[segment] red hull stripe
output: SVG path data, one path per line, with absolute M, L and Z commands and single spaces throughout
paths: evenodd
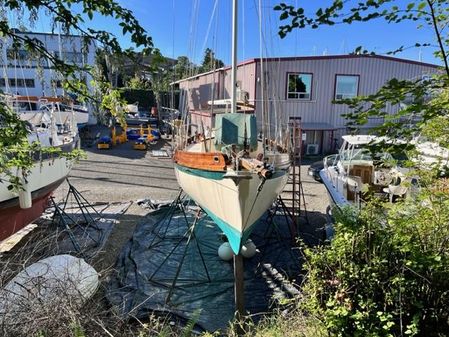
M 63 178 L 32 193 L 32 207 L 27 209 L 20 208 L 18 198 L 11 199 L 0 203 L 0 242 L 21 229 L 39 217 L 48 206 L 48 200 L 51 194 L 66 178 Z

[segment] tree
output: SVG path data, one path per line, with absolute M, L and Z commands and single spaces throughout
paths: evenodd
M 375 199 L 359 212 L 345 210 L 336 215 L 335 235 L 329 245 L 312 249 L 305 249 L 307 277 L 304 283 L 303 306 L 309 314 L 322 320 L 330 335 L 349 336 L 446 336 L 449 332 L 448 312 L 449 246 L 448 238 L 449 204 L 449 179 L 441 179 L 440 171 L 416 171 L 412 173 L 420 176 L 421 189 L 413 197 L 396 204 L 387 204 Z M 280 27 L 279 34 L 284 37 L 295 29 L 309 27 L 316 29 L 321 27 L 383 19 L 392 24 L 407 20 L 416 22 L 418 27 L 428 26 L 433 30 L 436 43 L 435 55 L 441 59 L 443 65 L 440 73 L 429 78 L 404 80 L 392 79 L 375 94 L 334 102 L 338 104 L 346 104 L 351 111 L 346 114 L 348 126 L 356 128 L 366 123 L 370 117 L 383 117 L 385 122 L 373 131 L 390 139 L 401 139 L 403 142 L 388 142 L 371 147 L 373 151 L 384 150 L 395 152 L 413 149 L 410 140 L 422 133 L 441 146 L 448 148 L 449 116 L 449 70 L 448 63 L 449 37 L 446 28 L 449 23 L 448 0 L 403 1 L 383 0 L 368 0 L 356 2 L 340 0 L 333 0 L 329 7 L 319 8 L 311 15 L 307 15 L 305 9 L 283 4 L 276 6 L 275 10 L 281 11 L 280 19 L 287 23 Z M 412 46 L 401 46 L 387 54 L 394 55 L 410 47 L 434 47 L 430 41 L 418 41 Z M 398 106 L 397 112 L 387 116 L 385 109 L 387 105 Z M 359 46 L 354 53 L 372 54 Z
M 312 249 L 305 248 L 307 278 L 303 290 L 303 307 L 314 317 L 319 317 L 324 322 L 331 336 L 447 336 L 449 332 L 449 315 L 447 309 L 449 302 L 449 294 L 447 290 L 449 286 L 449 247 L 447 240 L 449 233 L 449 186 L 446 180 L 446 186 L 440 182 L 436 182 L 421 190 L 416 196 L 401 203 L 391 204 L 389 210 L 385 213 L 385 205 L 377 203 L 368 204 L 358 215 L 347 208 L 336 215 L 335 235 L 329 245 Z
M 289 22 L 279 27 L 279 36 L 284 37 L 295 29 L 309 27 L 316 29 L 322 26 L 332 26 L 338 24 L 350 24 L 356 22 L 365 22 L 382 19 L 391 24 L 407 21 L 416 22 L 417 28 L 430 27 L 434 33 L 436 45 L 428 41 L 418 41 L 412 46 L 400 46 L 395 50 L 386 53 L 390 55 L 394 55 L 408 48 L 436 48 L 435 55 L 441 59 L 443 64 L 441 73 L 430 78 L 403 80 L 392 79 L 375 94 L 342 100 L 335 104 L 346 104 L 351 110 L 346 115 L 349 127 L 357 128 L 366 123 L 370 117 L 384 117 L 385 123 L 374 130 L 378 134 L 387 136 L 392 139 L 400 139 L 409 140 L 420 134 L 427 124 L 436 118 L 447 116 L 449 102 L 447 96 L 441 96 L 438 104 L 428 104 L 431 97 L 435 97 L 449 86 L 449 68 L 448 64 L 449 36 L 445 29 L 449 22 L 449 18 L 447 10 L 449 4 L 448 0 L 432 0 L 399 2 L 391 0 L 366 0 L 355 3 L 339 0 L 334 0 L 329 7 L 318 8 L 313 15 L 307 15 L 305 10 L 282 3 L 274 8 L 281 12 L 280 20 Z M 409 142 L 401 144 L 381 145 L 394 152 L 412 148 Z M 397 113 L 387 115 L 384 108 L 388 105 L 398 106 L 406 101 L 406 105 L 402 104 Z M 359 46 L 354 52 L 358 53 L 373 54 Z M 404 128 L 404 121 L 418 121 L 414 123 L 408 123 Z
M 151 89 L 151 83 L 145 79 L 137 75 L 136 75 L 130 79 L 127 83 L 127 87 L 133 89 Z
M 152 40 L 133 15 L 131 11 L 123 7 L 117 2 L 113 0 L 77 0 L 73 1 L 65 0 L 45 0 L 41 1 L 27 0 L 1 2 L 2 13 L 13 13 L 18 17 L 17 22 L 30 22 L 30 27 L 21 27 L 29 31 L 40 14 L 53 17 L 53 29 L 57 27 L 64 33 L 76 33 L 83 37 L 83 48 L 94 42 L 108 52 L 127 55 L 131 54 L 131 49 L 122 50 L 116 36 L 103 30 L 97 30 L 89 27 L 85 28 L 95 15 L 99 15 L 116 19 L 124 34 L 128 35 L 131 41 L 136 47 L 140 47 L 144 53 L 149 53 L 153 46 Z M 51 148 L 41 148 L 38 143 L 28 144 L 26 124 L 13 112 L 4 105 L 0 104 L 0 174 L 6 174 L 7 178 L 13 183 L 18 181 L 17 177 L 10 171 L 14 168 L 20 168 L 25 174 L 34 163 L 33 159 L 36 152 L 55 151 Z M 10 26 L 6 18 L 2 17 L 0 21 L 0 36 L 11 40 L 13 49 L 25 49 L 38 58 L 48 60 L 50 64 L 60 76 L 64 78 L 64 86 L 66 90 L 78 93 L 80 98 L 95 99 L 87 90 L 86 84 L 83 80 L 83 71 L 93 71 L 92 67 L 85 65 L 70 64 L 59 58 L 59 55 L 49 52 L 41 41 L 19 33 L 16 29 Z M 111 93 L 110 86 L 98 77 L 98 88 L 104 92 Z
M 210 48 L 206 48 L 201 66 L 200 67 L 200 72 L 206 72 L 220 68 L 224 67 L 224 62 L 219 59 L 215 59 L 215 54 Z
M 174 74 L 173 78 L 175 81 L 178 80 L 185 78 L 192 75 L 193 74 L 196 67 L 195 66 L 189 59 L 187 56 L 178 56 L 176 64 L 174 68 Z

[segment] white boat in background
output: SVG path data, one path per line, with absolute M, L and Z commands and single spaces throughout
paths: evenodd
M 179 185 L 213 220 L 225 234 L 234 253 L 238 256 L 242 246 L 250 235 L 254 225 L 273 203 L 286 185 L 290 163 L 288 149 L 274 144 L 263 137 L 259 142 L 255 115 L 247 110 L 247 106 L 243 109 L 238 109 L 236 98 L 236 69 L 237 57 L 236 52 L 237 20 L 236 16 L 237 0 L 233 1 L 233 37 L 231 79 L 232 89 L 229 113 L 215 113 L 215 125 L 212 131 L 214 135 L 200 139 L 194 144 L 188 144 L 185 132 L 180 132 L 183 141 L 179 142 L 174 154 L 175 172 Z
M 424 141 L 418 139 L 413 142 L 416 143 L 417 157 L 416 155 L 415 161 L 417 165 L 423 168 L 428 168 L 432 166 L 437 165 L 441 169 L 449 168 L 449 149 L 442 147 L 434 142 Z
M 15 233 L 40 216 L 47 206 L 49 198 L 53 191 L 63 182 L 69 173 L 72 167 L 72 160 L 68 159 L 64 156 L 55 154 L 36 153 L 35 158 L 35 164 L 30 168 L 29 172 L 22 172 L 22 170 L 17 168 L 11 168 L 8 175 L 5 173 L 0 173 L 0 241 Z M 79 138 L 76 126 L 69 124 L 62 128 L 63 132 L 57 127 L 54 118 L 50 117 L 50 121 L 49 126 L 43 127 L 39 124 L 35 125 L 30 124 L 30 131 L 28 138 L 29 144 L 38 141 L 44 147 L 50 147 L 59 149 L 63 152 L 70 152 L 79 147 Z M 12 175 L 18 178 L 21 184 L 18 191 L 12 188 L 12 185 L 9 179 Z
M 36 123 L 29 121 L 40 118 L 47 123 L 48 119 L 44 115 L 48 116 L 53 112 L 57 125 L 63 125 L 72 120 L 80 128 L 87 125 L 89 121 L 89 113 L 87 109 L 79 106 L 75 106 L 71 100 L 55 97 L 20 96 L 13 96 L 9 95 L 5 97 L 6 103 L 15 111 L 20 115 L 23 120 L 27 120 L 34 124 Z
M 47 111 L 51 112 L 53 110 L 59 118 L 58 124 L 62 122 L 63 123 L 68 120 L 70 120 L 74 115 L 76 125 L 81 128 L 87 125 L 89 121 L 89 114 L 87 110 L 83 108 L 79 107 L 78 108 L 72 105 L 66 104 L 62 102 L 47 102 L 49 103 L 42 104 L 40 110 Z
M 324 167 L 320 174 L 321 179 L 325 186 L 329 196 L 330 204 L 339 208 L 350 205 L 361 207 L 364 201 L 371 196 L 385 197 L 393 201 L 394 198 L 405 196 L 408 189 L 402 184 L 405 180 L 406 170 L 397 166 L 388 166 L 388 162 L 392 163 L 392 156 L 386 153 L 379 155 L 379 158 L 372 158 L 367 148 L 369 144 L 375 142 L 379 139 L 375 136 L 363 135 L 346 135 L 342 137 L 343 143 L 337 155 L 328 156 L 324 158 Z

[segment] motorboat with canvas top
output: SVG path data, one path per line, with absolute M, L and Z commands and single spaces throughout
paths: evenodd
M 340 208 L 348 205 L 355 205 L 360 208 L 363 202 L 371 196 L 384 197 L 388 197 L 391 201 L 395 198 L 404 196 L 407 192 L 407 187 L 403 184 L 406 177 L 407 170 L 394 164 L 393 158 L 390 154 L 386 153 L 379 154 L 373 157 L 368 149 L 369 145 L 383 140 L 375 136 L 367 135 L 346 135 L 342 137 L 343 143 L 337 155 L 328 156 L 324 158 L 324 167 L 320 173 L 320 177 L 326 188 L 328 193 L 331 205 L 336 206 Z

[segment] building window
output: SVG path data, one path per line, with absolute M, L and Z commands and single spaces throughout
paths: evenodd
M 35 86 L 35 80 L 33 79 L 17 79 L 12 78 L 8 79 L 8 85 L 11 87 L 19 87 L 34 88 Z M 6 84 L 4 80 L 0 82 L 1 87 L 2 86 L 6 86 L 3 84 Z
M 288 78 L 287 99 L 294 99 L 311 100 L 311 94 L 312 74 L 296 73 L 288 73 Z
M 7 59 L 10 61 L 26 61 L 30 59 L 30 55 L 28 51 L 26 50 L 22 50 L 8 49 L 7 52 Z
M 63 87 L 62 82 L 61 80 L 57 79 L 52 79 L 51 82 L 52 87 L 55 88 L 61 88 Z
M 6 54 L 7 54 L 8 65 L 11 67 L 15 66 L 24 67 L 38 67 L 36 66 L 46 67 L 48 66 L 47 59 L 40 56 L 34 53 L 34 54 L 26 50 L 21 49 L 21 50 L 12 49 L 8 49 Z
M 353 98 L 357 96 L 358 91 L 359 77 L 358 75 L 336 75 L 335 96 L 336 100 Z
M 64 62 L 75 64 L 81 64 L 85 63 L 86 57 L 86 55 L 80 52 L 75 52 L 63 51 L 60 53 L 59 51 L 55 51 L 53 55 L 57 58 L 61 58 Z

